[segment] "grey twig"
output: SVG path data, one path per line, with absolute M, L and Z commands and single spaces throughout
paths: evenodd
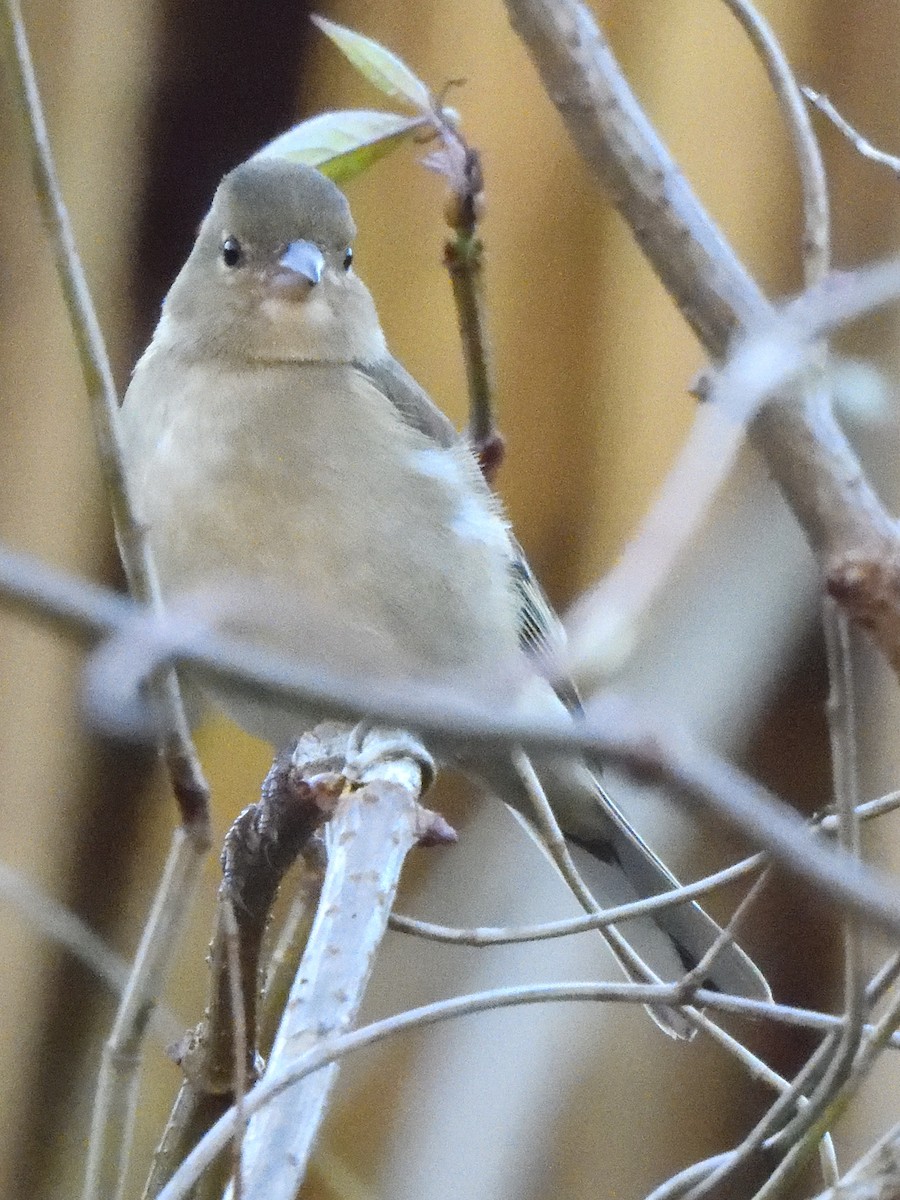
M 137 1102 L 140 1056 L 145 1032 L 172 958 L 172 947 L 177 944 L 199 878 L 202 859 L 194 842 L 181 827 L 175 831 L 169 854 L 111 1032 L 105 1044 L 95 1097 L 82 1200 L 119 1200 L 123 1195 Z
M 105 1050 L 95 1104 L 84 1192 L 86 1200 L 101 1195 L 107 1200 L 121 1195 L 133 1120 L 140 1046 L 193 892 L 203 856 L 210 845 L 209 793 L 191 738 L 176 675 L 171 668 L 150 683 L 162 726 L 161 744 L 181 816 L 183 834 L 174 842 L 162 881 L 176 891 L 159 893 Z M 86 385 L 100 464 L 129 586 L 137 598 L 160 610 L 161 600 L 154 564 L 130 495 L 118 430 L 118 399 L 105 345 L 57 176 L 39 92 L 18 0 L 5 0 L 0 10 L 0 31 L 13 92 L 19 106 L 31 156 L 37 198 L 50 238 Z
M 594 983 L 580 982 L 504 988 L 440 1001 L 398 1014 L 336 1037 L 305 1052 L 278 1073 L 264 1079 L 248 1094 L 245 1115 L 256 1113 L 282 1091 L 347 1054 L 405 1031 L 479 1012 L 513 1006 L 557 1002 L 598 1001 L 652 1005 L 677 1003 L 677 984 Z M 843 1018 L 763 1001 L 751 1000 L 702 989 L 695 997 L 698 1005 L 737 1015 L 761 1017 L 828 1032 L 843 1027 Z M 208 1165 L 226 1148 L 235 1130 L 236 1114 L 234 1108 L 222 1117 L 176 1172 L 158 1200 L 182 1200 Z M 893 1038 L 891 1044 L 900 1046 L 900 1038 Z
M 861 851 L 857 806 L 858 802 L 857 734 L 849 624 L 845 615 L 826 597 L 822 607 L 830 685 L 827 707 L 838 823 L 838 836 L 844 850 L 858 857 Z M 861 957 L 861 932 L 857 919 L 848 913 L 844 917 L 844 983 L 846 1027 L 836 1046 L 834 1055 L 807 1107 L 782 1132 L 778 1140 L 784 1146 L 800 1140 L 814 1125 L 850 1072 L 860 1045 L 868 1006 Z
M 131 966 L 125 959 L 114 951 L 82 920 L 9 864 L 0 862 L 0 898 L 19 913 L 45 937 L 63 948 L 109 986 L 119 996 L 127 985 Z M 152 1029 L 164 1046 L 181 1035 L 182 1027 L 173 1011 L 159 1004 L 150 1017 Z
M 836 1049 L 847 1035 L 848 1025 L 844 1018 L 839 1028 L 829 1032 L 793 1080 L 790 1087 L 778 1097 L 760 1120 L 736 1148 L 674 1177 L 659 1189 L 660 1195 L 669 1195 L 665 1188 L 683 1178 L 684 1186 L 671 1193 L 692 1200 L 722 1194 L 722 1184 L 729 1179 L 733 1182 L 740 1170 L 750 1170 L 761 1186 L 783 1152 L 779 1142 L 789 1147 L 797 1140 L 792 1136 L 784 1140 L 785 1129 L 779 1130 L 779 1125 L 795 1106 L 801 1116 L 814 1107 L 805 1097 L 830 1068 Z M 895 978 L 900 966 L 900 954 L 893 957 L 868 985 L 865 998 L 868 1006 L 872 1007 Z M 824 1155 L 833 1159 L 830 1136 L 823 1132 Z M 876 1032 L 872 1026 L 865 1026 L 865 1036 L 871 1036 Z
M 830 219 L 827 180 L 821 153 L 803 96 L 803 92 L 773 31 L 750 0 L 724 0 L 725 4 L 742 26 L 764 65 L 793 143 L 800 175 L 804 214 L 803 264 L 806 284 L 818 282 L 826 275 L 830 267 Z
M 879 1138 L 839 1181 L 838 1185 L 818 1195 L 814 1200 L 889 1200 L 896 1195 L 900 1182 L 900 1125 L 895 1125 Z
M 886 167 L 900 177 L 900 157 L 881 151 L 865 138 L 842 116 L 828 97 L 805 85 L 802 90 L 809 102 L 827 117 L 850 142 L 861 156 Z
M 516 748 L 511 756 L 517 773 L 531 801 L 535 824 L 542 843 L 575 897 L 588 914 L 599 916 L 603 911 L 577 870 L 558 822 L 531 761 L 521 748 Z M 650 983 L 660 983 L 660 979 L 641 959 L 615 926 L 605 923 L 598 926 L 629 978 Z M 675 1036 L 687 1036 L 694 1029 L 701 1027 L 701 1015 L 686 1007 L 682 1013 L 650 1006 L 649 1011 L 653 1018 L 664 1030 Z
M 7 60 L 30 148 L 36 193 L 44 222 L 48 230 L 86 384 L 101 470 L 113 516 L 121 557 L 133 596 L 161 610 L 162 604 L 156 572 L 141 522 L 134 509 L 124 465 L 119 432 L 118 398 L 100 325 L 74 239 L 71 223 L 59 184 L 39 92 L 18 0 L 4 0 L 0 13 Z M 164 727 L 164 753 L 185 830 L 203 852 L 210 847 L 209 792 L 191 739 L 176 677 L 170 670 L 155 687 Z
M 846 1109 L 868 1076 L 880 1053 L 892 1038 L 900 1020 L 900 990 L 898 990 L 886 1011 L 861 1047 L 851 1070 L 840 1086 L 832 1091 L 818 1115 L 818 1119 L 792 1147 L 757 1194 L 754 1200 L 774 1200 L 794 1178 L 808 1159 L 819 1139 Z
M 765 867 L 768 857 L 763 853 L 757 853 L 692 883 L 598 913 L 588 913 L 577 917 L 523 926 L 458 928 L 420 920 L 393 911 L 388 924 L 395 930 L 434 941 L 479 947 L 535 941 L 571 935 L 599 928 L 694 899 L 731 884 Z M 856 815 L 862 822 L 894 812 L 900 804 L 900 790 L 857 804 Z M 809 830 L 833 833 L 837 830 L 838 816 L 829 810 L 817 818 Z
M 705 895 L 765 867 L 765 854 L 756 854 L 693 883 L 632 902 L 577 917 L 527 926 L 456 928 L 415 919 L 396 913 L 390 914 L 390 927 L 398 931 L 440 942 L 481 947 L 535 941 L 565 936 L 606 927 Z

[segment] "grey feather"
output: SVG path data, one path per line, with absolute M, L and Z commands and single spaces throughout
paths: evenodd
M 562 625 L 549 603 L 516 539 L 510 534 L 510 569 L 519 603 L 519 637 L 522 648 L 545 678 L 549 680 L 560 698 L 570 711 L 577 712 L 582 708 L 574 682 L 559 675 L 559 667 L 566 640 Z M 463 440 L 452 423 L 407 370 L 390 354 L 376 360 L 354 363 L 355 367 L 389 399 L 404 422 L 447 449 Z
M 434 403 L 410 373 L 392 356 L 386 355 L 375 360 L 353 364 L 394 406 L 404 422 L 433 440 L 442 447 L 451 447 L 461 439 L 450 420 Z

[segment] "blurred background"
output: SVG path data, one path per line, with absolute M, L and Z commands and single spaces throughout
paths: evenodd
M 487 278 L 501 422 L 509 447 L 499 484 L 518 534 L 555 603 L 563 609 L 619 557 L 671 463 L 696 409 L 686 390 L 704 357 L 618 220 L 580 165 L 499 0 L 321 0 L 316 10 L 387 43 L 433 86 L 465 78 L 452 98 L 487 173 Z M 769 1097 L 710 1044 L 670 1045 L 639 1011 L 568 1005 L 479 1016 L 383 1046 L 348 1065 L 304 1196 L 433 1200 L 639 1197 L 673 1171 L 732 1143 Z M 122 388 L 221 174 L 296 120 L 328 108 L 383 105 L 308 21 L 306 0 L 67 0 L 28 0 L 24 6 L 63 186 Z M 672 714 L 808 812 L 826 802 L 829 786 L 823 667 L 812 559 L 754 456 L 745 454 L 669 587 L 621 651 L 614 682 Z M 173 827 L 175 812 L 152 753 L 99 740 L 80 717 L 80 651 L 18 619 L 0 613 L 0 857 L 75 911 L 125 955 L 133 952 Z M 0 538 L 65 569 L 121 587 L 79 371 L 12 104 L 0 86 Z M 716 0 L 595 3 L 638 96 L 739 254 L 772 295 L 800 287 L 797 181 L 789 144 L 762 70 L 738 26 Z M 4 899 L 0 931 L 0 1196 L 64 1197 L 78 1189 L 94 1077 L 115 1002 L 103 984 L 49 943 Z M 355 264 L 375 295 L 393 351 L 460 425 L 465 419 L 464 378 L 448 281 L 442 271 L 442 186 L 404 151 L 349 187 L 359 231 Z M 443 795 L 462 836 L 458 847 L 418 852 L 403 883 L 403 911 L 456 924 L 512 923 L 573 913 L 568 895 L 500 805 L 447 792 Z M 891 0 L 762 3 L 801 79 L 824 92 L 879 145 L 900 152 L 900 8 Z M 365 1008 L 369 1016 L 481 987 L 527 980 L 617 977 L 596 934 L 514 950 L 443 948 L 390 934 Z M 838 953 L 829 916 L 795 884 L 771 889 L 745 936 L 781 1000 L 818 1007 L 835 1003 Z M 859 159 L 831 128 L 821 128 L 832 188 L 837 266 L 851 266 L 897 247 L 897 181 Z M 847 338 L 845 352 L 870 365 L 855 370 L 846 420 L 888 502 L 896 507 L 897 418 L 874 367 L 895 368 L 896 318 L 893 312 Z M 685 878 L 726 863 L 743 848 L 658 797 L 616 785 L 635 821 Z M 864 796 L 897 786 L 896 687 L 866 645 L 857 644 Z M 221 720 L 203 727 L 198 743 L 212 781 L 218 835 L 256 795 L 270 752 Z M 199 1019 L 217 866 L 214 855 L 167 997 L 187 1024 Z M 135 1195 L 178 1084 L 178 1072 L 155 1043 L 148 1050 L 135 1155 Z M 896 1114 L 896 1087 L 883 1069 L 837 1139 L 845 1162 Z M 740 1030 L 782 1072 L 794 1070 L 811 1045 L 801 1036 Z M 898 849 L 890 820 L 867 839 L 872 855 L 887 865 Z

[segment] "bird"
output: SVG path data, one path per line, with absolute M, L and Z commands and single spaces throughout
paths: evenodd
M 119 414 L 125 467 L 133 502 L 150 544 L 166 601 L 206 595 L 226 629 L 295 659 L 312 660 L 352 675 L 471 688 L 530 715 L 569 713 L 572 721 L 582 720 L 576 690 L 557 671 L 564 647 L 563 627 L 544 596 L 467 439 L 389 351 L 373 298 L 353 266 L 355 227 L 346 196 L 324 173 L 282 158 L 256 156 L 224 175 L 185 264 L 167 293 L 152 340 L 134 368 Z M 533 766 L 566 837 L 592 869 L 585 876 L 597 902 L 605 908 L 676 887 L 676 879 L 634 829 L 584 761 L 544 755 Z M 698 963 L 719 935 L 719 927 L 697 903 L 686 902 L 603 931 L 629 978 L 673 981 Z M 320 718 L 216 693 L 212 699 L 249 731 L 281 746 Z M 710 964 L 706 986 L 755 999 L 770 999 L 769 985 L 750 958 L 730 941 Z M 531 797 L 509 758 L 493 756 L 465 764 L 527 822 Z M 653 1019 L 672 1036 L 690 1037 L 692 1025 L 675 1009 L 652 1008 Z

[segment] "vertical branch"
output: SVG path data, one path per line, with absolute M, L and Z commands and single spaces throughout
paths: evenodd
M 5 54 L 28 140 L 37 198 L 50 239 L 86 385 L 101 471 L 111 509 L 122 560 L 133 596 L 160 610 L 162 604 L 157 576 L 140 521 L 136 515 L 128 487 L 118 427 L 118 398 L 101 330 L 80 259 L 56 171 L 36 78 L 18 0 L 4 0 L 0 13 Z M 153 687 L 165 729 L 164 754 L 185 831 L 203 853 L 210 845 L 208 791 L 191 738 L 175 673 L 170 671 Z
M 154 1005 L 180 934 L 199 877 L 201 862 L 194 844 L 183 829 L 176 829 L 172 845 L 110 1036 L 105 1045 L 95 1099 L 82 1200 L 119 1200 L 123 1193 L 136 1110 L 141 1048 Z
M 346 767 L 334 768 L 358 778 L 359 788 L 345 793 L 326 828 L 328 863 L 317 915 L 267 1065 L 267 1077 L 276 1074 L 301 1051 L 353 1026 L 374 962 L 376 950 L 385 932 L 402 865 L 409 850 L 425 836 L 446 837 L 446 824 L 420 810 L 417 799 L 431 768 L 425 752 L 405 735 L 387 735 L 374 732 L 366 734 L 358 751 L 351 747 Z M 337 1065 L 331 1065 L 286 1089 L 276 1101 L 251 1118 L 244 1141 L 244 1200 L 293 1200 L 306 1172 L 308 1159 L 337 1075 Z
M 493 379 L 488 338 L 483 276 L 484 246 L 477 232 L 478 217 L 483 206 L 483 179 L 479 157 L 476 151 L 466 147 L 462 174 L 462 188 L 451 196 L 446 207 L 446 217 L 455 236 L 445 244 L 444 262 L 450 275 L 464 355 L 470 404 L 469 436 L 487 478 L 492 479 L 503 458 L 503 440 L 496 427 L 493 397 Z
M 468 145 L 446 109 L 437 104 L 431 117 L 442 143 L 441 148 L 426 157 L 423 163 L 446 178 L 450 188 L 443 215 L 454 236 L 444 244 L 444 263 L 450 275 L 465 364 L 469 402 L 468 437 L 486 478 L 491 481 L 502 462 L 505 443 L 495 424 L 493 374 L 490 353 L 483 279 L 484 247 L 478 233 L 478 224 L 484 208 L 484 181 L 480 157 L 477 151 Z
M 820 150 L 804 99 L 804 94 L 774 33 L 750 0 L 724 0 L 725 4 L 742 26 L 765 68 L 793 143 L 801 184 L 804 220 L 803 253 L 804 274 L 807 286 L 819 281 L 829 272 L 831 254 L 830 217 L 827 180 Z
M 183 825 L 175 837 L 156 899 L 104 1053 L 93 1116 L 84 1194 L 87 1200 L 101 1194 L 105 1200 L 121 1195 L 134 1117 L 141 1045 L 151 1013 L 180 933 L 210 840 L 209 793 L 191 737 L 175 671 L 167 670 L 151 687 L 164 731 L 162 748 Z M 31 153 L 36 195 L 50 238 L 85 381 L 101 469 L 129 587 L 136 598 L 160 611 L 162 603 L 155 567 L 130 496 L 118 428 L 118 399 L 106 349 L 58 180 L 34 70 L 18 0 L 5 0 L 0 12 L 5 55 Z
M 206 1012 L 199 1025 L 184 1038 L 177 1057 L 185 1077 L 154 1159 L 144 1193 L 145 1200 L 155 1197 L 197 1142 L 232 1103 L 240 1103 L 257 1070 L 257 1005 L 262 944 L 269 915 L 284 876 L 333 807 L 335 797 L 326 785 L 311 786 L 293 770 L 290 751 L 278 754 L 263 784 L 260 802 L 247 807 L 237 818 L 226 836 L 222 859 L 223 879 L 219 889 L 216 922 L 210 954 L 210 983 Z M 225 1164 L 218 1164 L 200 1183 L 198 1197 L 219 1197 L 226 1182 Z

